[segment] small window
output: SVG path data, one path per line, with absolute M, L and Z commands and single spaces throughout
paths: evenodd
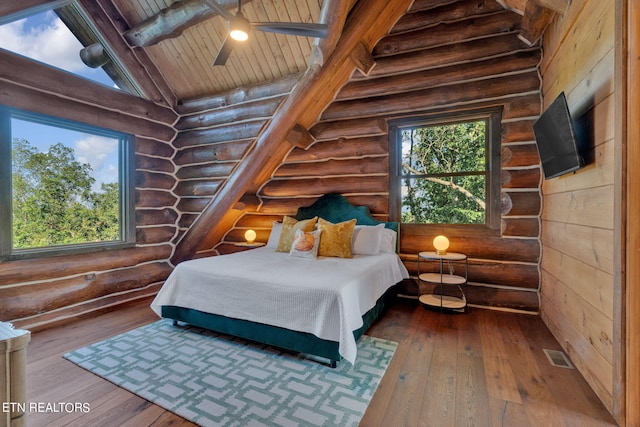
M 17 258 L 73 251 L 82 251 L 127 245 L 134 242 L 133 205 L 130 201 L 131 193 L 132 141 L 130 135 L 46 116 L 15 110 L 0 110 L 3 124 L 0 136 L 2 144 L 2 160 L 0 164 L 0 175 L 4 178 L 0 193 L 5 208 L 0 210 L 2 255 Z
M 138 96 L 142 93 L 130 74 L 100 34 L 87 12 L 75 1 L 45 3 L 8 16 L 0 17 L 0 47 L 7 50 L 98 83 Z
M 471 225 L 483 225 L 496 228 L 499 185 L 499 134 L 493 129 L 499 129 L 499 113 L 462 116 L 425 118 L 417 121 L 405 121 L 392 126 L 392 143 L 395 161 L 395 183 L 391 183 L 396 195 L 397 217 L 402 223 L 425 224 Z

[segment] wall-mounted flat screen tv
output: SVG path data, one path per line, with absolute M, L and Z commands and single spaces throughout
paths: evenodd
M 534 135 L 544 174 L 547 180 L 576 170 L 584 166 L 585 162 L 578 149 L 578 143 L 573 121 L 569 111 L 564 91 L 558 96 L 533 125 Z

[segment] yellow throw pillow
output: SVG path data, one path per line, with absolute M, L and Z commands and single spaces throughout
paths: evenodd
M 352 238 L 356 222 L 356 219 L 334 224 L 321 218 L 318 221 L 318 229 L 322 231 L 320 241 L 318 255 L 329 257 L 352 258 L 352 253 L 351 248 L 352 242 Z
M 276 251 L 279 252 L 290 252 L 295 235 L 296 230 L 301 230 L 305 232 L 310 232 L 314 229 L 317 219 L 317 217 L 305 220 L 298 221 L 294 218 L 287 216 L 283 218 L 282 228 Z

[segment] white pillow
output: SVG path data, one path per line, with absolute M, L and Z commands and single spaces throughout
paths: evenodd
M 393 230 L 387 228 L 383 228 L 381 241 L 380 248 L 380 253 L 396 253 L 396 247 L 397 233 Z
M 380 249 L 384 224 L 379 224 L 375 226 L 357 226 L 355 227 L 352 239 L 352 253 L 355 255 L 376 255 L 380 253 Z
M 272 227 L 268 240 L 266 247 L 276 249 L 278 245 L 282 228 L 282 223 L 280 222 L 274 221 Z
M 317 258 L 321 234 L 321 230 L 317 230 L 310 232 L 306 232 L 300 229 L 296 230 L 290 253 L 291 256 L 306 258 Z

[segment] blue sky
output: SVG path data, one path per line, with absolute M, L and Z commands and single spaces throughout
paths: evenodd
M 79 53 L 83 46 L 52 11 L 46 11 L 28 18 L 11 22 L 0 26 L 0 47 L 109 86 L 114 86 L 113 82 L 101 68 L 95 69 L 89 68 L 80 60 Z M 19 120 L 13 120 L 12 125 L 13 137 L 24 138 L 42 152 L 47 151 L 49 146 L 61 142 L 74 149 L 78 161 L 91 164 L 99 187 L 99 182 L 117 182 L 118 158 L 118 148 L 113 139 L 99 137 L 92 135 L 48 127 Z

